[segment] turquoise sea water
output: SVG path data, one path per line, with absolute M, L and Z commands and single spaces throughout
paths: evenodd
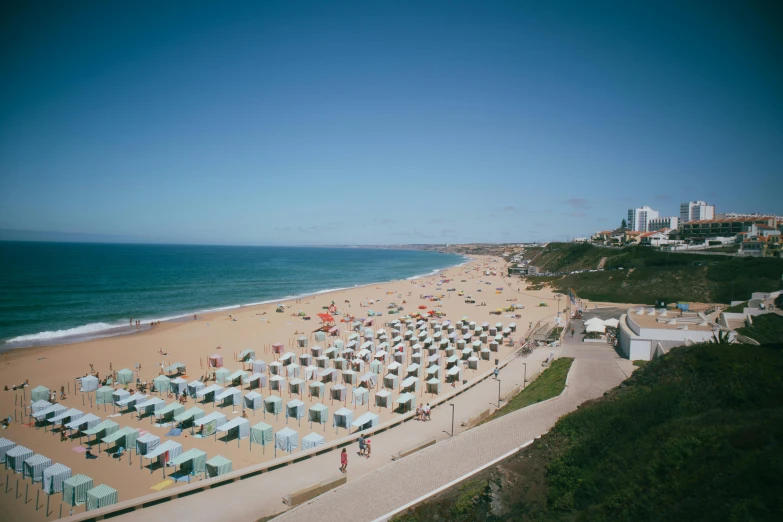
M 312 293 L 428 274 L 464 262 L 462 256 L 429 252 L 398 250 L 289 247 L 254 247 L 0 242 L 0 349 L 74 341 L 88 338 L 125 333 L 131 317 L 146 322 L 153 320 L 170 320 L 197 312 L 252 304 Z

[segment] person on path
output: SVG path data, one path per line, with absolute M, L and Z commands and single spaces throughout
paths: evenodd
M 575 330 L 572 326 L 571 332 L 571 336 L 573 339 L 575 331 Z
M 497 379 L 498 379 L 499 373 L 499 369 L 500 368 L 496 367 L 494 369 L 494 378 Z
M 341 460 L 341 465 L 340 470 L 342 473 L 346 473 L 347 469 L 348 461 L 348 457 L 347 452 L 345 448 L 343 448 L 341 454 L 340 458 Z
M 368 458 L 370 458 L 371 454 L 371 443 L 370 439 L 366 439 L 365 443 L 366 447 L 366 455 L 364 455 Z
M 366 446 L 366 440 L 364 437 L 364 435 L 360 435 L 359 439 L 358 440 L 359 446 L 359 450 L 360 450 L 358 454 L 361 456 L 365 456 Z

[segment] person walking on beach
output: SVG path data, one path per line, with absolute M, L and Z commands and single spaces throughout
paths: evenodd
M 572 339 L 574 336 L 575 330 L 572 326 L 571 331 L 571 335 Z
M 360 435 L 359 439 L 358 440 L 359 446 L 359 450 L 360 450 L 358 454 L 361 456 L 365 456 L 366 446 L 366 440 L 364 437 L 364 435 Z
M 499 373 L 499 368 L 497 367 L 496 366 L 493 372 L 495 380 L 496 379 L 498 379 Z
M 347 471 L 348 460 L 348 456 L 347 452 L 345 448 L 343 448 L 340 456 L 341 464 L 340 470 L 342 473 L 346 473 Z

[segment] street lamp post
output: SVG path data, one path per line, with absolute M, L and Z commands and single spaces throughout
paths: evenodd
M 523 390 L 525 389 L 526 385 L 526 362 L 523 363 L 524 368 L 523 385 Z
M 451 435 L 453 438 L 454 434 L 454 423 L 455 409 L 455 405 L 452 403 L 448 404 L 452 407 L 452 426 Z
M 501 386 L 501 382 L 498 378 L 498 408 L 500 408 L 501 398 L 501 391 L 500 393 Z

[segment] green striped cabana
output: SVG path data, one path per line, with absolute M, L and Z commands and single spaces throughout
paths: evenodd
M 117 372 L 117 383 L 122 384 L 126 384 L 133 383 L 134 379 L 134 372 L 126 368 Z
M 228 380 L 230 374 L 231 376 L 231 371 L 226 368 L 222 367 L 215 371 L 215 379 L 218 384 L 225 384 Z
M 0 461 L 5 462 L 5 456 L 8 451 L 16 446 L 14 442 L 5 438 L 0 438 Z
M 115 390 L 111 387 L 107 386 L 104 386 L 96 390 L 96 404 L 113 404 L 113 394 Z
M 87 511 L 97 509 L 118 503 L 118 494 L 117 490 L 106 485 L 103 484 L 91 489 L 86 492 L 86 497 Z
M 160 437 L 156 435 L 150 433 L 146 433 L 136 439 L 136 453 L 140 455 L 144 455 L 149 453 L 155 449 L 160 443 Z
M 89 437 L 95 436 L 95 440 L 101 440 L 108 436 L 109 436 L 116 432 L 120 429 L 119 424 L 110 420 L 105 420 L 95 426 L 84 431 L 83 435 L 87 436 L 89 442 Z
M 241 362 L 246 362 L 251 360 L 255 358 L 255 350 L 251 349 L 246 349 L 241 352 L 240 353 L 238 359 Z
M 23 478 L 30 477 L 33 483 L 42 481 L 44 469 L 50 467 L 52 463 L 52 460 L 40 454 L 36 454 L 24 461 L 23 466 Z
M 199 408 L 194 406 L 183 412 L 175 416 L 174 419 L 175 422 L 179 423 L 181 428 L 189 427 L 193 424 L 195 420 L 199 419 L 205 416 L 205 412 Z
M 34 452 L 30 449 L 23 446 L 15 446 L 15 447 L 7 451 L 5 455 L 5 464 L 7 469 L 10 469 L 17 473 L 23 472 L 23 465 L 24 461 L 33 456 Z
M 204 451 L 194 448 L 185 452 L 174 458 L 171 462 L 174 466 L 180 466 L 180 471 L 183 471 L 189 474 L 196 475 L 205 472 L 206 457 L 207 455 Z
M 174 419 L 175 416 L 184 412 L 185 410 L 185 406 L 177 402 L 172 402 L 161 409 L 153 413 L 154 414 L 159 423 L 168 422 Z
M 139 435 L 139 430 L 131 427 L 125 427 L 102 439 L 102 443 L 110 444 L 114 443 L 115 447 L 122 446 L 127 449 L 135 447 L 135 442 Z
M 35 402 L 41 400 L 48 401 L 50 397 L 50 390 L 42 385 L 40 385 L 31 390 L 31 402 Z
M 71 477 L 72 473 L 70 468 L 62 464 L 57 463 L 44 469 L 42 476 L 42 487 L 45 494 L 50 495 L 62 491 L 64 481 Z
M 93 488 L 93 479 L 85 475 L 77 474 L 63 482 L 63 497 L 62 501 L 72 506 L 77 506 L 86 503 L 87 491 Z
M 308 409 L 308 418 L 311 423 L 320 423 L 325 426 L 329 419 L 328 407 L 324 405 L 319 403 L 312 406 Z
M 251 427 L 250 434 L 250 447 L 252 451 L 252 444 L 258 444 L 264 446 L 273 443 L 273 427 L 263 422 L 261 422 Z
M 170 378 L 164 375 L 160 375 L 153 380 L 155 391 L 159 393 L 159 394 L 164 393 L 168 393 L 170 389 Z
M 223 475 L 232 471 L 232 461 L 222 456 L 216 456 L 205 463 L 206 474 L 208 478 L 211 478 Z

